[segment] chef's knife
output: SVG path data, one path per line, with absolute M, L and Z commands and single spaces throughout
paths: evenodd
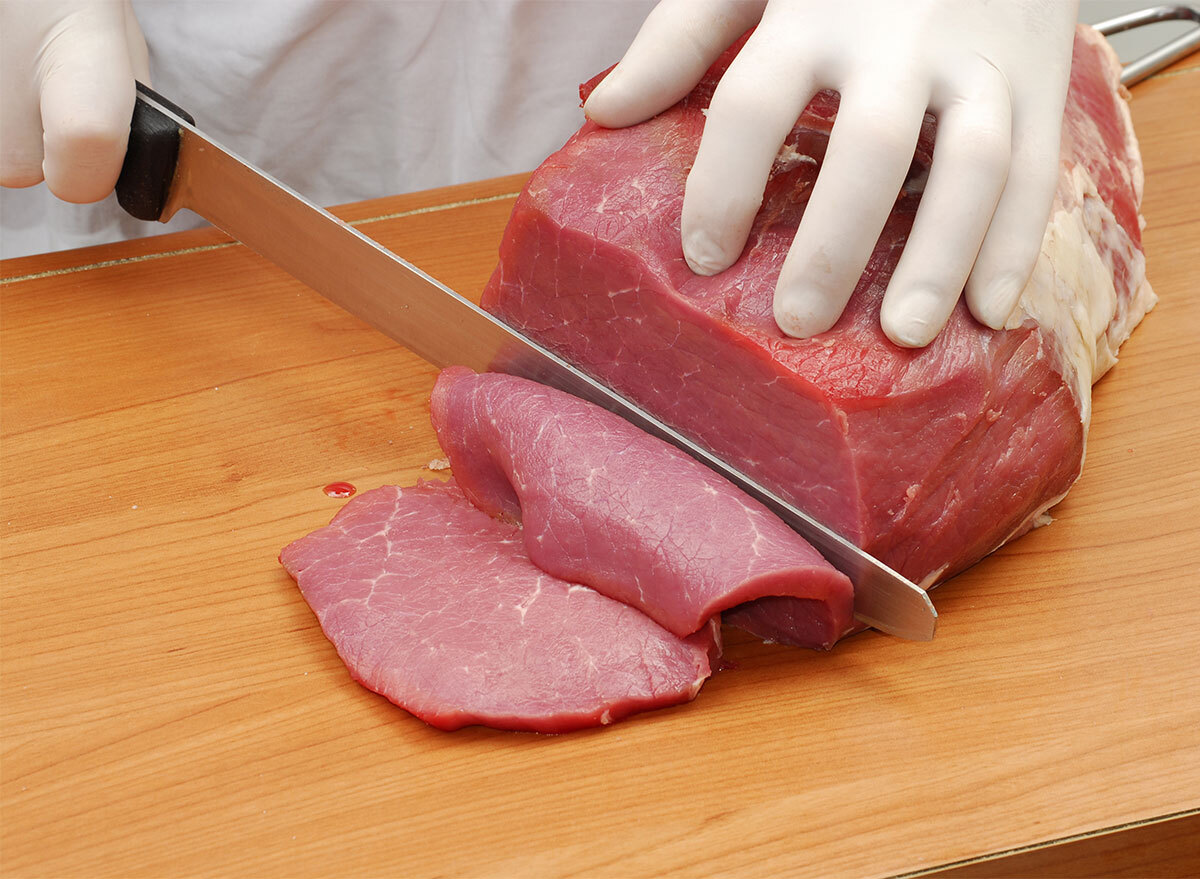
M 917 641 L 933 638 L 937 614 L 925 591 L 630 401 L 521 334 L 343 222 L 233 154 L 199 131 L 188 114 L 139 83 L 127 155 L 116 190 L 120 204 L 138 219 L 168 221 L 181 207 L 194 211 L 338 305 L 437 366 L 461 364 L 479 371 L 502 371 L 551 385 L 609 409 L 697 458 L 767 506 L 855 583 L 855 618 L 885 632 Z

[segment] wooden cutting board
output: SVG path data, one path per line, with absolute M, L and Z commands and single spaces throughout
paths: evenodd
M 913 644 L 866 632 L 825 655 L 764 645 L 732 632 L 729 653 L 737 668 L 719 673 L 691 704 L 560 738 L 472 729 L 441 734 L 352 682 L 276 556 L 285 543 L 325 523 L 342 504 L 321 492 L 327 482 L 412 484 L 440 454 L 426 414 L 434 370 L 212 229 L 6 262 L 2 267 L 2 754 L 2 871 L 5 876 L 298 876 L 998 875 L 1184 875 L 1199 868 L 1195 842 L 1200 811 L 1200 476 L 1200 302 L 1195 281 L 1200 264 L 1200 131 L 1183 108 L 1200 106 L 1200 67 L 1193 63 L 1137 86 L 1133 108 L 1146 159 L 1146 252 L 1160 304 L 1121 351 L 1122 361 L 1098 384 L 1085 474 L 1049 526 L 1025 536 L 935 592 L 942 623 L 935 643 Z M 342 215 L 458 290 L 477 295 L 490 273 L 520 176 L 349 206 Z

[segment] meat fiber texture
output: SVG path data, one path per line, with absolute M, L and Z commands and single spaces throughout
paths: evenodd
M 455 367 L 442 371 L 431 397 L 432 420 L 457 481 L 375 489 L 349 502 L 329 525 L 287 546 L 280 557 L 355 679 L 435 726 L 446 729 L 477 723 L 507 729 L 558 732 L 615 721 L 633 712 L 693 699 L 720 655 L 720 614 L 764 638 L 826 649 L 853 626 L 853 587 L 816 550 L 755 500 L 678 450 L 590 403 L 524 379 Z
M 997 332 L 978 324 L 960 302 L 944 332 L 925 350 L 902 349 L 889 342 L 879 327 L 879 305 L 911 226 L 932 153 L 935 121 L 927 117 L 912 169 L 847 310 L 832 330 L 803 341 L 784 337 L 773 322 L 772 291 L 819 169 L 837 109 L 837 95 L 821 92 L 800 117 L 776 161 L 745 250 L 731 269 L 713 277 L 694 276 L 683 260 L 678 226 L 686 178 L 703 129 L 705 108 L 736 47 L 719 60 L 693 92 L 674 107 L 636 127 L 608 131 L 589 122 L 534 173 L 514 208 L 483 303 L 488 310 L 605 381 L 914 580 L 930 585 L 951 575 L 1038 523 L 1076 480 L 1082 467 L 1092 384 L 1115 360 L 1114 353 L 1155 300 L 1145 278 L 1140 232 L 1141 164 L 1113 51 L 1096 32 L 1083 26 L 1077 33 L 1061 150 L 1059 186 L 1036 270 L 1006 328 Z
M 613 722 L 631 713 L 691 700 L 711 672 L 710 660 L 719 655 L 716 626 L 707 626 L 690 639 L 677 638 L 632 607 L 539 570 L 525 554 L 519 526 L 497 520 L 473 507 L 453 483 L 426 483 L 410 488 L 387 486 L 369 491 L 350 501 L 329 525 L 287 546 L 280 555 L 354 679 L 434 726 L 448 730 L 470 724 L 553 733 Z
M 525 549 L 534 563 L 549 574 L 586 585 L 640 610 L 677 636 L 689 636 L 723 611 L 731 611 L 726 620 L 768 639 L 797 646 L 828 649 L 854 625 L 852 583 L 773 513 L 693 458 L 606 410 L 565 393 L 521 378 L 455 367 L 441 372 L 431 398 L 431 418 L 460 488 L 477 507 L 494 516 L 523 521 Z

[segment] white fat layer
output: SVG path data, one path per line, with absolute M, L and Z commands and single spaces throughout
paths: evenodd
M 775 171 L 780 172 L 789 170 L 801 164 L 810 164 L 815 165 L 819 164 L 815 158 L 799 151 L 794 146 L 785 143 L 781 149 L 775 161 Z
M 1116 361 L 1117 349 L 1156 300 L 1152 290 L 1144 280 L 1144 256 L 1131 241 L 1097 191 L 1094 181 L 1082 166 L 1074 166 L 1059 193 L 1035 269 L 1007 325 L 1012 329 L 1031 319 L 1042 328 L 1044 337 L 1059 350 L 1067 380 L 1072 382 L 1085 428 L 1090 423 L 1091 387 Z M 1116 261 L 1127 263 L 1133 276 L 1143 278 L 1123 314 L 1118 318 L 1118 298 L 1112 279 Z
M 923 590 L 928 591 L 939 584 L 942 576 L 947 569 L 948 565 L 943 565 L 925 576 L 917 585 Z
M 1042 329 L 1043 341 L 1057 346 L 1079 403 L 1085 438 L 1090 421 L 1091 387 L 1116 361 L 1119 347 L 1158 299 L 1145 278 L 1145 260 L 1101 198 L 1089 173 L 1077 165 L 1056 195 L 1056 208 L 1045 234 L 1037 265 L 1007 325 L 1012 329 L 1031 319 Z M 1066 496 L 1066 492 L 1045 502 L 992 549 L 998 548 L 1028 529 L 1039 527 L 1052 521 L 1048 511 Z M 1124 309 L 1120 309 L 1113 281 L 1114 267 L 1118 262 L 1126 264 L 1136 287 Z M 934 572 L 921 582 L 927 589 L 942 572 Z M 1140 195 L 1140 161 L 1135 163 L 1135 183 Z

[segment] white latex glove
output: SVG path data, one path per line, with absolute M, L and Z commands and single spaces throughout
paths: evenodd
M 729 267 L 742 252 L 773 161 L 802 110 L 819 88 L 836 89 L 842 98 L 822 168 L 779 279 L 774 298 L 774 315 L 783 333 L 803 338 L 828 329 L 838 320 L 864 268 L 905 179 L 927 108 L 939 121 L 932 167 L 911 235 L 885 294 L 880 321 L 886 334 L 900 346 L 924 347 L 942 330 L 964 287 L 971 312 L 984 324 L 1000 329 L 1015 306 L 1037 258 L 1057 180 L 1061 123 L 1069 74 L 1077 0 L 664 0 L 652 12 L 618 66 L 591 95 L 584 108 L 589 118 L 606 127 L 629 126 L 671 106 L 690 91 L 716 57 L 751 26 L 759 25 L 714 91 L 696 161 L 688 177 L 681 221 L 684 255 L 694 272 L 711 276 Z
M 0 80 L 3 84 L 3 99 L 0 105 L 0 186 L 29 187 L 45 179 L 51 192 L 65 201 L 83 203 L 98 201 L 113 190 L 123 161 L 135 99 L 135 76 L 148 83 L 148 61 L 145 41 L 127 0 L 0 0 Z

